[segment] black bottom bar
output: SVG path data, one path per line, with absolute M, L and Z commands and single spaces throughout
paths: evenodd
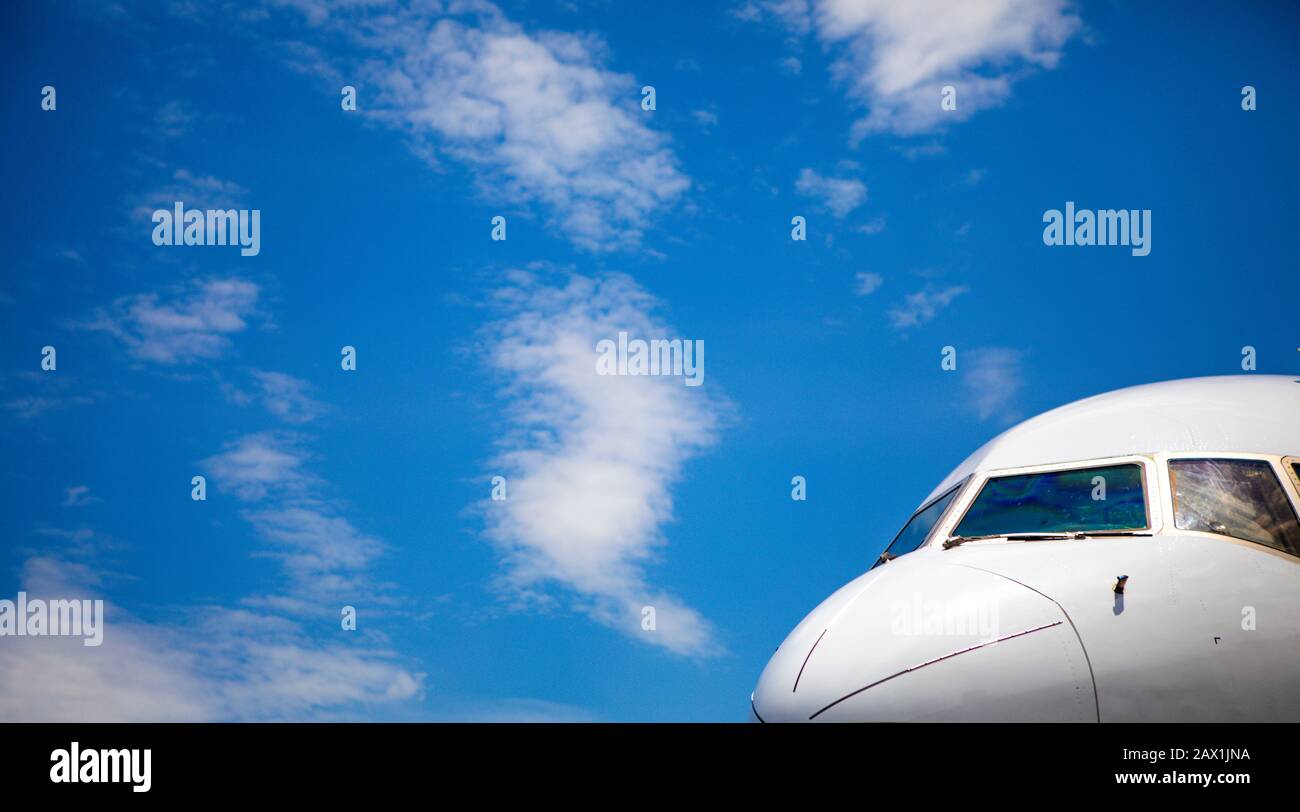
M 0 727 L 0 774 L 6 796 L 151 798 L 244 799 L 291 796 L 301 800 L 416 793 L 438 806 L 452 789 L 483 793 L 484 800 L 516 795 L 536 804 L 579 794 L 611 805 L 658 795 L 680 799 L 687 787 L 708 787 L 741 797 L 775 790 L 850 791 L 871 798 L 882 782 L 897 792 L 918 795 L 987 793 L 989 798 L 1071 799 L 1078 792 L 1126 797 L 1136 791 L 1181 795 L 1191 791 L 1225 797 L 1257 789 L 1282 790 L 1292 773 L 1295 727 L 1278 725 L 887 725 L 790 727 L 767 725 L 186 724 L 123 725 L 13 724 Z M 111 778 L 116 767 L 118 782 L 67 781 L 74 766 L 79 776 Z M 146 748 L 149 790 L 135 791 L 143 782 Z

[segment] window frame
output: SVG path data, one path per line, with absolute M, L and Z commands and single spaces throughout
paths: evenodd
M 1296 466 L 1300 466 L 1300 457 L 1292 456 L 1286 456 L 1281 458 L 1280 463 L 1284 473 L 1291 482 L 1294 489 L 1293 498 L 1293 502 L 1297 509 L 1297 513 L 1300 514 L 1300 472 L 1298 472 Z
M 873 569 L 888 561 L 902 557 L 901 555 L 886 559 L 882 557 L 898 539 L 911 522 L 919 515 L 951 494 L 957 492 L 928 533 L 926 539 L 908 553 L 915 552 L 930 546 L 930 542 L 934 539 L 962 495 L 961 491 L 972 481 L 973 476 L 969 475 L 938 495 L 926 501 L 909 515 L 903 525 L 891 540 L 876 561 L 869 569 Z
M 1291 508 L 1294 517 L 1300 524 L 1300 482 L 1291 463 L 1300 462 L 1300 458 L 1245 452 L 1191 451 L 1185 452 L 1167 452 L 1159 455 L 1165 484 L 1165 507 L 1170 517 L 1170 533 L 1176 535 L 1193 535 L 1228 541 L 1254 549 L 1281 555 L 1292 561 L 1300 560 L 1300 552 L 1295 553 L 1260 542 L 1210 531 L 1182 529 L 1176 526 L 1172 471 L 1168 468 L 1171 461 L 1186 460 L 1262 461 L 1268 463 Z M 1285 487 L 1288 481 L 1292 483 L 1292 488 Z
M 995 469 L 977 473 L 969 479 L 967 490 L 954 499 L 947 513 L 940 521 L 937 532 L 932 533 L 924 547 L 929 547 L 952 540 L 952 533 L 964 518 L 986 483 L 991 479 L 1026 474 L 1059 472 L 1131 464 L 1139 464 L 1146 514 L 1146 527 L 1131 529 L 1135 533 L 1155 535 L 1164 530 L 1162 491 L 1166 490 L 1160 476 L 1155 460 L 1148 455 L 1130 454 L 1125 455 L 1048 464 Z M 989 544 L 1022 543 L 999 537 L 962 542 L 962 546 Z

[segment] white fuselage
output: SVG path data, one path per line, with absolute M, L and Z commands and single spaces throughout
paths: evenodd
M 971 544 L 951 549 L 923 549 L 861 575 L 818 607 L 785 640 L 764 671 L 753 699 L 756 714 L 768 721 L 1300 721 L 1300 632 L 1295 621 L 1300 608 L 1300 564 L 1269 552 L 1197 535 L 1135 538 Z M 1118 575 L 1129 575 L 1122 596 L 1112 591 Z
M 750 706 L 753 717 L 763 721 L 1204 721 L 1300 721 L 1300 556 L 1252 541 L 1178 526 L 1170 461 L 1206 458 L 1266 462 L 1295 513 L 1300 507 L 1300 383 L 1276 375 L 1274 380 L 1205 379 L 1153 385 L 1084 401 L 1031 420 L 981 449 L 937 487 L 932 497 L 956 487 L 958 492 L 919 548 L 875 566 L 830 596 L 790 633 L 762 672 Z M 1122 462 L 1141 465 L 1146 525 L 1130 536 L 1019 540 L 1000 538 L 960 539 L 955 530 L 986 482 L 999 477 Z M 1151 428 L 1160 414 L 1168 421 L 1166 433 Z M 1124 423 L 1135 411 L 1141 432 Z M 1230 436 L 1234 419 L 1243 427 L 1239 436 Z M 1079 426 L 1104 426 L 1091 436 Z M 1223 510 L 1243 512 L 1236 501 Z

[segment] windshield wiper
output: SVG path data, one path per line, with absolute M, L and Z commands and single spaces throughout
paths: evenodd
M 1081 531 L 1030 533 L 992 534 L 973 536 L 956 536 L 946 540 L 943 544 L 944 549 L 949 549 L 969 541 L 976 541 L 992 539 L 1005 539 L 1009 541 L 1062 540 L 1073 540 L 1095 537 L 1151 536 L 1150 532 L 1123 530 L 1097 530 L 1095 531 Z
M 969 541 L 977 541 L 993 539 L 1004 539 L 1012 541 L 1041 540 L 1067 540 L 1073 536 L 1057 533 L 1032 533 L 1010 534 L 994 534 L 976 535 L 974 536 L 955 536 L 944 542 L 944 548 L 949 549 Z

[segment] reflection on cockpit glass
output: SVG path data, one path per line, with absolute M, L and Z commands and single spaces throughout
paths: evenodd
M 938 522 L 962 486 L 958 485 L 915 513 L 887 548 L 886 554 L 878 564 L 889 558 L 894 558 L 913 551 L 925 541 L 934 525 Z
M 1180 529 L 1216 533 L 1259 543 L 1295 554 L 1300 554 L 1300 526 L 1277 477 L 1268 461 L 1243 459 L 1178 459 L 1169 462 L 1175 512 L 1175 525 Z
M 1147 514 L 1141 468 L 1138 464 L 1119 465 L 1017 475 L 993 478 L 986 483 L 953 535 L 962 537 L 997 536 L 1010 534 L 1128 530 L 1142 529 L 1147 526 Z

